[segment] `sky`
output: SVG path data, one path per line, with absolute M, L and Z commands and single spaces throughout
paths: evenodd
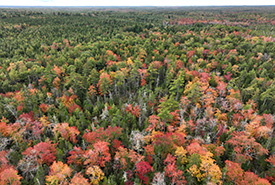
M 214 6 L 229 5 L 275 5 L 275 0 L 0 0 L 0 5 L 9 6 L 205 6 L 216 5 Z

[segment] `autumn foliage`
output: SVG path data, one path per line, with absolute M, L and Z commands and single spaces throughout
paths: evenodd
M 243 7 L 225 8 L 217 7 L 131 8 L 127 7 L 119 8 L 40 9 L 11 9 L 6 7 L 0 9 L 0 185 L 40 185 L 44 184 L 83 185 L 137 185 L 141 184 L 164 185 L 204 184 L 245 185 L 267 185 L 275 183 L 275 136 L 274 131 L 275 115 L 275 68 L 274 57 L 275 39 L 273 30 L 275 7 L 264 7 Z

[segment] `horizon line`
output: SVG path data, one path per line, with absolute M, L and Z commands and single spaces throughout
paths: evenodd
M 71 5 L 66 5 L 62 6 L 56 5 L 0 5 L 0 7 L 231 7 L 243 7 L 241 6 L 249 7 L 253 7 L 270 6 L 275 6 L 275 5 L 175 5 L 177 6 L 173 5 L 101 5 L 81 5 L 77 6 Z

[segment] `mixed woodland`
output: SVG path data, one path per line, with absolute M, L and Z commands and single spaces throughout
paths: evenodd
M 266 185 L 275 184 L 275 6 L 265 7 L 187 7 L 153 8 L 113 7 L 45 8 L 41 7 L 33 8 L 0 8 L 0 185 L 57 185 L 86 185 L 90 184 L 119 185 L 137 185 L 141 184 L 164 185 L 202 184 L 249 185 Z

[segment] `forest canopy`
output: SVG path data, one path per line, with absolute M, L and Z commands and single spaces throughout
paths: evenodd
M 275 18 L 275 6 L 260 7 L 167 7 L 159 8 L 149 7 L 91 8 L 87 7 L 77 8 L 0 8 L 0 184 L 34 184 L 38 185 L 45 184 L 94 184 L 115 185 L 152 184 L 156 185 L 175 184 L 223 184 L 227 185 L 258 184 L 264 185 L 275 184 L 275 140 L 274 136 L 275 108 Z

